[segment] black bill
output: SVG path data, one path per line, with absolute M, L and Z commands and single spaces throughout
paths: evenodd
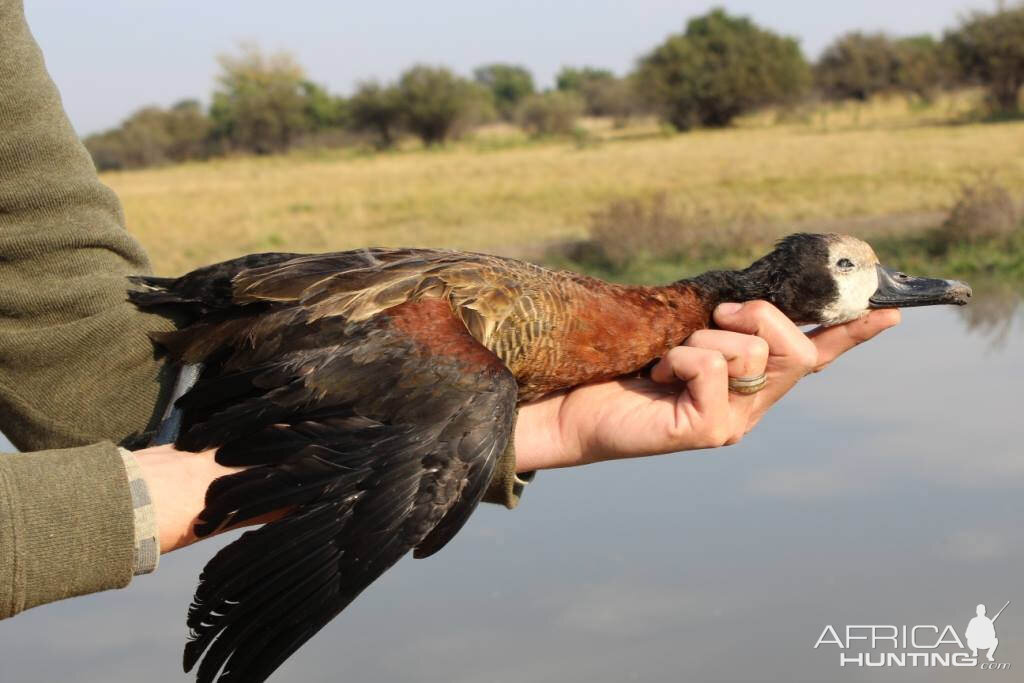
M 870 297 L 870 308 L 908 307 L 947 304 L 965 305 L 972 294 L 970 286 L 961 281 L 915 277 L 877 265 L 878 285 L 876 292 Z

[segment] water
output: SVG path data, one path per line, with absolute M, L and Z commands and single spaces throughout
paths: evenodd
M 485 505 L 446 550 L 427 561 L 404 560 L 288 662 L 274 681 L 428 682 L 529 681 L 597 682 L 644 681 L 966 681 L 988 672 L 937 668 L 895 669 L 840 668 L 836 647 L 812 648 L 826 624 L 953 624 L 961 635 L 978 602 L 986 603 L 990 616 L 1007 600 L 1013 601 L 997 622 L 998 661 L 1012 663 L 1012 671 L 990 674 L 1002 681 L 1019 680 L 1024 666 L 1024 532 L 1021 383 L 1024 378 L 1024 319 L 1009 303 L 984 305 L 978 297 L 968 310 L 928 309 L 906 311 L 903 325 L 849 354 L 828 371 L 805 380 L 743 443 L 733 448 L 539 474 L 516 512 Z M 0 680 L 28 683 L 60 680 L 179 682 L 184 615 L 200 567 L 221 542 L 208 542 L 164 557 L 157 575 L 137 578 L 128 589 L 37 608 L 0 624 Z

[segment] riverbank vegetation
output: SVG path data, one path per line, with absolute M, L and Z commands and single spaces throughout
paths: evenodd
M 335 95 L 307 79 L 302 67 L 286 54 L 266 55 L 253 45 L 221 60 L 221 75 L 208 109 L 196 100 L 138 111 L 118 128 L 85 140 L 96 161 L 125 204 L 130 228 L 148 248 L 158 272 L 170 274 L 243 253 L 272 250 L 325 251 L 373 245 L 450 247 L 508 254 L 624 280 L 663 281 L 710 267 L 744 265 L 789 231 L 848 232 L 868 238 L 886 259 L 913 269 L 967 277 L 976 272 L 1024 280 L 1020 203 L 1024 196 L 1024 127 L 1019 98 L 1024 75 L 1024 5 L 969 16 L 939 39 L 853 32 L 839 37 L 814 64 L 807 63 L 794 40 L 717 9 L 695 19 L 639 60 L 633 73 L 620 76 L 596 67 L 565 67 L 551 90 L 538 89 L 528 69 L 512 64 L 486 64 L 467 79 L 443 67 L 414 65 L 392 83 L 363 83 L 349 96 Z

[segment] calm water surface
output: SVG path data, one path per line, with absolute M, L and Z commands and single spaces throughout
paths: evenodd
M 1024 409 L 1024 319 L 1008 305 L 984 303 L 965 310 L 929 309 L 907 311 L 903 325 L 844 357 L 833 369 L 804 381 L 742 444 L 731 448 L 540 474 L 516 512 L 484 505 L 457 539 L 434 559 L 401 562 L 287 663 L 273 680 L 375 682 L 580 681 L 917 681 L 1024 680 Z M 184 615 L 199 571 L 219 543 L 208 542 L 162 558 L 158 574 L 139 578 L 127 589 L 39 608 L 0 624 L 0 681 L 116 681 L 179 682 Z M 812 648 L 826 624 L 953 624 L 961 634 L 979 601 L 988 604 L 990 616 L 1007 600 L 1013 601 L 996 623 L 1000 643 L 997 660 L 1012 663 L 1012 671 L 839 668 L 836 647 Z

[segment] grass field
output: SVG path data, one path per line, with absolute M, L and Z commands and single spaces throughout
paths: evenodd
M 663 191 L 680 210 L 698 210 L 725 226 L 741 217 L 786 233 L 788 226 L 862 232 L 878 224 L 898 229 L 947 210 L 965 183 L 989 174 L 1019 196 L 1024 195 L 1024 122 L 953 124 L 968 107 L 962 97 L 923 108 L 888 101 L 786 113 L 770 112 L 748 117 L 730 129 L 666 135 L 649 121 L 618 130 L 603 122 L 588 122 L 589 133 L 568 141 L 527 142 L 517 131 L 500 128 L 482 132 L 474 139 L 436 150 L 408 149 L 378 155 L 348 150 L 302 151 L 279 157 L 229 159 L 148 170 L 103 174 L 125 205 L 129 228 L 150 252 L 157 273 L 172 274 L 239 254 L 263 250 L 324 251 L 371 245 L 439 246 L 528 255 L 540 253 L 545 244 L 586 237 L 591 214 L 615 199 L 650 196 Z

